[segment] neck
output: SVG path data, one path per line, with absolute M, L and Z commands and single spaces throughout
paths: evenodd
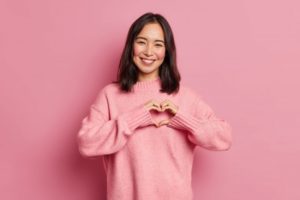
M 155 80 L 159 78 L 159 75 L 157 74 L 153 74 L 149 75 L 147 74 L 139 73 L 138 77 L 138 81 L 146 81 Z
M 138 80 L 133 87 L 134 91 L 159 91 L 161 88 L 161 82 L 160 77 L 156 77 L 152 79 L 142 80 Z

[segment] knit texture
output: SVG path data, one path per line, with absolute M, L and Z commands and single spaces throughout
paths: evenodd
M 216 151 L 228 150 L 231 146 L 232 140 L 232 129 L 228 122 L 223 119 L 217 117 L 212 109 L 193 89 L 181 85 L 178 93 L 169 95 L 160 91 L 161 79 L 138 81 L 133 87 L 133 91 L 129 93 L 122 92 L 116 83 L 111 83 L 102 88 L 90 109 L 89 113 L 82 121 L 82 125 L 77 136 L 80 153 L 85 157 L 102 156 L 107 178 L 107 200 L 193 200 L 193 195 L 191 181 L 192 166 L 195 146 L 197 146 Z M 162 112 L 148 111 L 143 104 L 152 99 L 162 102 L 167 99 L 171 100 L 179 108 L 175 116 L 168 111 Z M 170 119 L 169 124 L 157 128 L 154 123 L 164 119 Z

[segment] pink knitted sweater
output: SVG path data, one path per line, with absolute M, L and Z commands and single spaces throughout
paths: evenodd
M 99 93 L 96 99 L 90 108 L 90 112 L 82 121 L 82 125 L 77 135 L 80 153 L 85 157 L 102 156 L 107 178 L 107 200 L 193 200 L 193 195 L 191 181 L 191 177 L 194 149 L 198 146 L 214 151 L 229 150 L 232 141 L 231 126 L 223 119 L 217 118 L 213 111 L 193 89 L 181 85 L 178 93 L 170 95 L 159 92 L 161 79 L 136 82 L 131 93 L 120 92 L 117 84 L 111 83 L 105 86 Z M 149 111 L 143 105 L 152 98 L 161 102 L 166 99 L 173 101 L 179 108 L 175 116 L 171 115 L 167 111 L 160 113 Z M 170 123 L 157 128 L 152 121 L 159 121 L 170 117 Z

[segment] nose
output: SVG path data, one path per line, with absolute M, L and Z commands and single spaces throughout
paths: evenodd
M 146 56 L 151 56 L 152 54 L 152 47 L 149 43 L 145 48 L 144 53 Z

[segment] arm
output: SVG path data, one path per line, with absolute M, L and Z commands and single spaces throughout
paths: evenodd
M 79 150 L 82 155 L 87 157 L 90 156 L 96 156 L 115 153 L 121 149 L 126 143 L 129 137 L 133 134 L 135 129 L 138 127 L 146 126 L 152 124 L 151 116 L 147 109 L 145 109 L 144 105 L 140 105 L 126 112 L 121 114 L 114 119 L 109 119 L 109 110 L 107 105 L 107 99 L 104 90 L 102 90 L 99 95 L 97 99 L 90 108 L 89 115 L 85 117 L 82 121 L 81 127 L 77 135 L 77 138 L 79 146 Z
M 223 150 L 227 150 L 231 147 L 232 139 L 232 129 L 230 125 L 223 119 L 218 118 L 213 111 L 212 108 L 199 98 L 198 98 L 195 104 L 195 112 L 196 113 L 192 114 L 185 110 L 179 108 L 175 116 L 172 117 L 168 126 L 179 129 L 185 130 L 189 131 L 187 136 L 190 141 L 196 145 L 201 146 L 207 149 L 219 151 Z

